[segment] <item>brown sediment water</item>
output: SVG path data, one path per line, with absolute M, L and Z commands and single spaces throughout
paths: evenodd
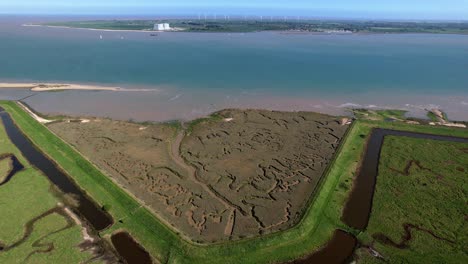
M 343 214 L 342 219 L 349 226 L 361 230 L 365 230 L 367 227 L 372 207 L 372 203 L 378 170 L 379 160 L 382 146 L 385 136 L 400 136 L 425 139 L 434 140 L 468 143 L 468 138 L 455 137 L 411 132 L 391 130 L 387 129 L 374 129 L 369 139 L 367 149 L 358 175 L 354 184 L 353 190 L 346 204 Z
M 0 182 L 0 186 L 4 185 L 4 184 L 8 183 L 15 174 L 23 169 L 24 167 L 13 154 L 3 154 L 5 155 L 0 155 L 0 161 L 6 159 L 11 159 L 12 164 L 11 165 L 12 167 L 8 173 L 8 175 Z
M 112 235 L 111 238 L 112 243 L 119 254 L 124 261 L 129 264 L 137 263 L 140 264 L 149 264 L 153 263 L 152 259 L 149 253 L 139 244 L 133 239 L 129 233 L 125 232 L 119 232 Z
M 4 109 L 0 107 L 0 116 L 7 133 L 7 134 L 14 145 L 21 151 L 23 155 L 30 163 L 41 171 L 56 186 L 65 194 L 71 194 L 78 198 L 79 205 L 73 209 L 85 218 L 91 225 L 94 229 L 99 231 L 104 229 L 113 224 L 113 220 L 111 216 L 103 210 L 82 190 L 52 161 L 47 158 L 44 154 L 37 149 L 35 147 L 19 129 L 14 123 L 8 113 L 4 112 Z
M 323 263 L 332 264 L 340 264 L 345 263 L 350 260 L 353 254 L 354 250 L 357 245 L 357 240 L 355 236 L 346 232 L 342 230 L 335 230 L 333 237 L 326 246 L 309 256 L 303 259 L 297 260 L 290 262 L 290 264 L 311 264 L 315 263 L 319 264 Z

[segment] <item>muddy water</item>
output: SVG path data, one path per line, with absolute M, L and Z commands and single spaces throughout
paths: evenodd
M 34 166 L 44 173 L 54 185 L 55 185 L 64 193 L 73 195 L 79 201 L 79 206 L 73 209 L 81 215 L 98 231 L 105 229 L 113 223 L 111 216 L 99 208 L 97 204 L 92 201 L 91 198 L 86 195 L 84 191 L 79 188 L 66 174 L 59 169 L 55 163 L 50 160 L 43 154 L 35 148 L 31 142 L 25 137 L 14 123 L 9 115 L 0 106 L 0 116 L 9 138 L 22 153 L 25 158 Z
M 111 239 L 112 243 L 118 252 L 120 256 L 124 259 L 125 262 L 129 264 L 133 263 L 144 264 L 149 264 L 153 263 L 151 257 L 148 252 L 145 251 L 128 233 L 124 232 L 120 232 L 112 235 Z
M 15 174 L 23 169 L 24 167 L 18 160 L 16 157 L 16 156 L 9 154 L 1 156 L 0 155 L 0 160 L 6 159 L 10 158 L 12 162 L 12 168 L 4 180 L 0 182 L 0 186 L 4 185 L 4 184 L 8 183 Z
M 304 264 L 317 263 L 338 264 L 345 263 L 350 260 L 353 254 L 354 250 L 357 245 L 357 241 L 356 237 L 344 231 L 340 230 L 335 230 L 334 234 L 331 240 L 325 247 L 304 259 L 294 261 L 289 264 Z
M 368 142 L 367 150 L 364 157 L 359 174 L 356 179 L 355 186 L 345 207 L 342 219 L 347 225 L 360 230 L 365 230 L 368 224 L 371 211 L 375 185 L 378 172 L 379 159 L 382 146 L 385 136 L 391 135 L 434 140 L 468 143 L 468 138 L 462 138 L 427 134 L 383 129 L 374 129 Z

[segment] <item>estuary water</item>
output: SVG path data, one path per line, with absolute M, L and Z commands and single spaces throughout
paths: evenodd
M 0 17 L 0 82 L 61 82 L 109 85 L 130 88 L 145 88 L 151 91 L 127 92 L 108 92 L 72 91 L 36 94 L 25 101 L 40 112 L 79 115 L 97 115 L 123 119 L 150 120 L 191 119 L 227 107 L 262 108 L 281 110 L 305 110 L 341 114 L 348 107 L 374 107 L 407 109 L 415 116 L 424 115 L 424 108 L 439 107 L 446 111 L 451 119 L 468 120 L 468 36 L 455 35 L 407 34 L 349 34 L 345 35 L 305 34 L 281 32 L 236 33 L 159 33 L 155 36 L 142 32 L 123 32 L 23 26 L 26 23 L 37 23 L 49 20 L 77 20 L 73 18 L 5 17 Z M 30 91 L 0 90 L 0 99 L 18 99 L 32 94 Z

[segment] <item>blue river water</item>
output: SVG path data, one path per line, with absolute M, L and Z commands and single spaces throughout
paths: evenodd
M 116 94 L 111 92 L 70 92 L 42 94 L 31 97 L 28 102 L 40 111 L 74 114 L 101 115 L 124 119 L 131 118 L 142 120 L 190 119 L 225 107 L 250 107 L 283 110 L 306 110 L 339 113 L 346 107 L 354 106 L 406 108 L 416 114 L 424 108 L 439 107 L 447 111 L 452 118 L 468 119 L 468 35 L 393 34 L 369 35 L 360 34 L 340 35 L 294 34 L 283 32 L 268 32 L 241 34 L 215 33 L 161 33 L 156 36 L 140 32 L 97 31 L 73 29 L 21 26 L 25 23 L 40 22 L 41 18 L 22 18 L 0 17 L 0 82 L 62 82 L 109 85 L 125 87 L 154 89 L 154 92 L 133 92 Z M 21 97 L 28 94 L 24 91 L 4 90 L 0 92 L 0 99 Z

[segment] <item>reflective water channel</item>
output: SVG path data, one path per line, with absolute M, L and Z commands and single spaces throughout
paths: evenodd
M 78 200 L 79 205 L 72 209 L 83 218 L 97 231 L 102 231 L 113 224 L 113 220 L 111 216 L 103 210 L 82 190 L 78 187 L 74 181 L 59 168 L 54 162 L 49 159 L 33 145 L 14 123 L 10 116 L 0 106 L 0 116 L 8 136 L 14 145 L 18 148 L 29 163 L 41 171 L 62 192 L 66 194 L 72 194 L 74 198 Z M 112 235 L 111 240 L 117 252 L 124 261 L 128 263 L 152 263 L 150 255 L 127 233 L 119 233 Z M 23 167 L 14 156 L 13 158 L 13 170 L 0 185 L 6 183 L 17 171 L 22 169 Z
M 347 202 L 344 210 L 342 220 L 349 226 L 359 230 L 365 230 L 367 227 L 371 213 L 374 191 L 378 174 L 378 170 L 380 155 L 385 136 L 397 136 L 417 138 L 433 140 L 457 142 L 462 143 L 468 143 L 468 138 L 464 138 L 429 134 L 383 129 L 378 128 L 373 130 L 368 142 L 367 149 L 364 156 L 359 173 L 355 181 L 353 190 Z
M 114 224 L 111 216 L 100 208 L 97 204 L 93 202 L 91 198 L 72 181 L 54 162 L 50 160 L 34 146 L 18 128 L 14 123 L 9 114 L 3 111 L 4 109 L 0 108 L 0 115 L 7 133 L 13 144 L 20 150 L 24 157 L 28 160 L 30 164 L 34 166 L 38 169 L 56 186 L 65 194 L 72 194 L 74 198 L 78 200 L 79 204 L 74 210 L 79 214 L 83 216 L 95 230 L 100 231 Z
M 468 143 L 468 138 L 464 138 L 411 132 L 376 128 L 373 130 L 367 143 L 367 148 L 361 166 L 359 173 L 355 181 L 353 190 L 346 204 L 342 218 L 345 224 L 356 229 L 364 231 L 367 227 L 372 209 L 372 203 L 377 177 L 381 150 L 386 136 L 397 136 L 408 137 L 464 143 Z M 351 261 L 358 242 L 355 236 L 344 231 L 340 230 L 336 230 L 331 240 L 323 248 L 304 259 L 291 262 L 295 264 L 324 263 L 346 263 Z
M 128 233 L 124 232 L 119 232 L 112 235 L 111 239 L 114 246 L 119 253 L 122 258 L 128 263 L 151 264 L 152 260 L 150 254 L 135 241 Z

